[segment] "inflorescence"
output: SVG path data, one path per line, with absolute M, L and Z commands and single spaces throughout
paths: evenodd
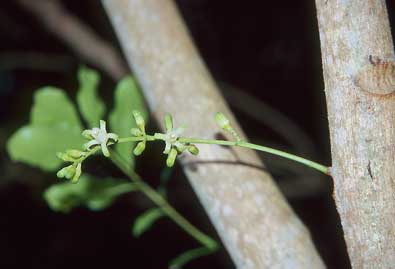
M 165 144 L 165 148 L 163 153 L 167 155 L 166 165 L 169 167 L 173 166 L 178 155 L 186 151 L 196 156 L 200 152 L 195 144 L 217 144 L 227 146 L 239 146 L 269 153 L 287 158 L 303 164 L 326 174 L 330 174 L 328 167 L 300 157 L 274 149 L 250 143 L 243 141 L 231 125 L 229 119 L 222 113 L 216 113 L 215 119 L 219 127 L 229 133 L 235 139 L 234 141 L 198 139 L 180 137 L 185 129 L 184 127 L 174 128 L 172 115 L 167 114 L 164 120 L 166 133 L 156 133 L 153 135 L 147 135 L 145 128 L 145 121 L 139 111 L 133 111 L 133 117 L 137 127 L 130 129 L 131 137 L 119 138 L 117 134 L 113 133 L 107 133 L 105 121 L 100 120 L 99 128 L 96 127 L 82 132 L 82 136 L 90 140 L 83 145 L 83 150 L 72 149 L 61 153 L 57 153 L 57 156 L 64 161 L 72 164 L 61 169 L 56 175 L 60 178 L 65 178 L 70 179 L 72 183 L 77 183 L 82 171 L 82 162 L 88 157 L 100 151 L 102 152 L 105 157 L 110 157 L 109 146 L 119 143 L 135 142 L 137 143 L 132 153 L 137 156 L 141 155 L 145 149 L 148 141 L 162 140 Z

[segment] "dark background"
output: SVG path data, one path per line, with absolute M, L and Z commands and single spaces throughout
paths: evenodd
M 197 243 L 167 219 L 160 220 L 151 230 L 138 239 L 134 239 L 129 231 L 135 217 L 152 205 L 141 194 L 123 195 L 110 209 L 95 213 L 81 207 L 66 215 L 50 211 L 42 197 L 42 191 L 56 180 L 55 176 L 22 164 L 11 162 L 5 150 L 5 144 L 10 135 L 19 127 L 28 122 L 33 92 L 42 85 L 54 85 L 66 89 L 70 97 L 74 97 L 77 87 L 76 72 L 80 64 L 88 64 L 71 49 L 46 30 L 39 21 L 13 1 L 1 1 L 0 8 L 0 159 L 0 268 L 79 268 L 85 266 L 92 268 L 124 267 L 129 268 L 166 268 L 167 262 L 184 250 L 196 247 Z M 330 153 L 318 34 L 314 1 L 242 1 L 178 0 L 177 4 L 203 57 L 216 80 L 223 86 L 225 97 L 228 87 L 235 87 L 283 114 L 306 133 L 314 149 L 306 157 L 330 165 Z M 294 209 L 310 230 L 314 241 L 323 259 L 330 268 L 350 268 L 347 257 L 340 224 L 331 195 L 332 191 L 331 179 L 299 167 L 287 168 L 290 163 L 284 160 L 262 156 L 267 161 L 269 168 Z M 191 222 L 212 235 L 217 236 L 179 166 L 173 172 L 169 188 L 170 200 Z M 230 103 L 250 139 L 304 155 L 294 150 L 288 141 L 274 132 L 269 124 L 250 116 L 245 108 L 254 109 L 246 100 Z M 115 34 L 98 0 L 80 1 L 63 1 L 68 10 L 93 28 L 98 35 L 118 46 Z M 163 168 L 164 158 L 161 154 L 161 148 L 153 147 L 138 160 L 138 172 L 154 186 L 158 184 L 158 178 Z M 222 248 L 218 253 L 195 261 L 186 268 L 234 268 L 226 251 Z M 90 163 L 89 169 L 98 175 L 122 176 L 112 165 L 101 158 Z M 112 93 L 115 82 L 106 74 L 102 73 L 101 94 L 110 108 L 112 103 Z M 48 57 L 54 60 L 42 66 L 37 62 L 26 62 L 23 55 L 27 52 Z M 309 189 L 299 182 L 304 178 L 313 187 Z M 394 4 L 389 3 L 389 14 L 393 17 Z M 157 127 L 151 123 L 151 130 Z

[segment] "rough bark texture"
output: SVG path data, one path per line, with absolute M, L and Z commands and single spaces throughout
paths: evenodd
M 369 63 L 369 55 L 378 56 L 383 59 L 393 55 L 392 39 L 384 0 L 338 0 L 316 0 L 321 44 L 323 68 L 327 101 L 333 163 L 332 173 L 334 180 L 334 197 L 340 215 L 351 263 L 356 268 L 395 268 L 395 162 L 394 158 L 395 134 L 395 100 L 394 93 L 387 95 L 370 94 L 355 85 L 355 78 Z M 372 79 L 372 83 L 380 84 L 379 82 Z M 376 73 L 379 77 L 383 74 Z
M 209 215 L 238 268 L 322 268 L 323 264 L 313 245 L 308 232 L 287 204 L 268 174 L 261 170 L 245 166 L 225 163 L 239 161 L 262 166 L 255 153 L 248 150 L 235 149 L 234 151 L 217 146 L 200 146 L 200 153 L 198 157 L 185 156 L 181 158 L 182 165 L 193 187 Z M 165 112 L 171 112 L 175 117 L 176 124 L 188 124 L 186 135 L 197 137 L 213 138 L 218 129 L 213 119 L 214 113 L 218 111 L 231 115 L 198 54 L 173 3 L 166 0 L 103 0 L 104 5 L 120 39 L 125 55 L 135 71 L 156 119 L 161 122 Z M 230 116 L 238 130 L 237 122 Z

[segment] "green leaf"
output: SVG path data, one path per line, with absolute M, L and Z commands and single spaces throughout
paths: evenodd
M 192 249 L 184 252 L 172 260 L 169 264 L 169 269 L 180 269 L 186 264 L 190 262 L 195 259 L 211 254 L 217 250 L 208 249 L 207 247 L 200 247 L 198 248 Z
M 48 171 L 52 171 L 57 169 L 64 162 L 56 157 L 56 152 L 60 152 L 72 148 L 80 148 L 85 141 L 81 135 L 82 127 L 74 106 L 63 91 L 54 87 L 46 87 L 37 91 L 34 98 L 34 103 L 31 113 L 31 123 L 22 127 L 13 134 L 7 143 L 7 149 L 11 157 L 15 161 L 21 161 Z
M 133 110 L 139 110 L 146 122 L 148 118 L 148 113 L 144 103 L 144 99 L 133 78 L 129 76 L 120 81 L 116 87 L 114 100 L 115 102 L 114 108 L 109 117 L 110 130 L 122 137 L 130 136 L 130 132 L 131 128 L 136 127 L 136 124 L 132 117 Z M 134 158 L 132 152 L 135 143 L 122 143 L 115 146 L 116 151 L 120 154 L 122 158 L 132 166 L 134 165 Z
M 118 195 L 137 190 L 136 186 L 132 183 L 125 182 L 111 178 L 99 179 L 93 176 L 84 173 L 81 177 L 78 183 L 74 184 L 67 182 L 51 185 L 44 193 L 44 198 L 52 210 L 64 213 L 68 213 L 74 208 L 82 206 L 86 207 L 94 211 L 102 210 L 110 206 Z
M 59 126 L 64 127 L 66 124 L 68 129 L 70 127 L 72 128 L 81 130 L 82 126 L 78 116 L 78 114 L 73 104 L 66 95 L 63 90 L 55 87 L 48 86 L 40 89 L 36 91 L 34 98 L 34 104 L 32 108 L 31 115 L 31 124 L 35 126 L 44 126 L 48 127 L 55 126 Z
M 132 233 L 134 237 L 138 237 L 140 236 L 149 229 L 150 229 L 155 222 L 159 219 L 164 216 L 163 211 L 159 208 L 152 208 L 146 211 L 138 217 L 137 218 L 133 224 Z
M 90 69 L 86 67 L 81 67 L 78 73 L 78 77 L 80 85 L 79 90 L 77 94 L 77 102 L 80 110 L 83 117 L 91 128 L 99 125 L 99 121 L 103 118 L 105 111 L 105 106 L 103 102 L 99 97 L 97 93 L 98 89 L 98 85 L 100 80 L 99 74 L 94 70 Z

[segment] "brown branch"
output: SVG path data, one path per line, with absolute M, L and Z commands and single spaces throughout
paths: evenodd
M 382 60 L 394 53 L 387 13 L 384 0 L 374 0 L 364 1 L 358 0 L 338 1 L 316 0 L 317 13 L 320 33 L 323 69 L 327 102 L 333 163 L 332 173 L 334 180 L 334 196 L 341 221 L 352 266 L 356 268 L 393 268 L 395 264 L 395 156 L 394 148 L 395 142 L 395 95 L 382 96 L 366 92 L 355 84 L 359 73 L 370 65 L 369 55 L 379 56 Z M 369 84 L 379 86 L 382 81 L 372 77 Z M 381 74 L 377 71 L 376 75 L 380 78 Z M 378 90 L 381 87 L 372 87 Z
M 47 29 L 64 42 L 86 60 L 95 66 L 102 68 L 107 73 L 116 80 L 118 80 L 124 76 L 128 71 L 121 57 L 111 45 L 96 35 L 93 30 L 67 11 L 58 0 L 16 0 L 19 4 L 34 15 L 37 19 L 41 20 L 43 24 Z
M 219 131 L 213 119 L 214 112 L 221 111 L 230 116 L 239 131 L 240 130 L 196 50 L 172 1 L 166 0 L 102 0 L 117 33 L 129 63 L 135 71 L 156 119 L 161 122 L 166 111 L 175 115 L 176 123 L 188 123 L 187 135 L 212 138 Z M 309 233 L 288 205 L 268 174 L 263 171 L 243 166 L 231 166 L 224 164 L 197 164 L 195 169 L 189 169 L 186 163 L 193 161 L 187 156 L 180 161 L 190 181 L 234 261 L 238 268 L 320 268 L 324 266 L 312 243 Z M 199 162 L 214 160 L 235 161 L 236 159 L 229 150 L 218 146 L 200 146 Z M 243 149 L 235 149 L 239 161 L 262 166 L 255 152 Z

